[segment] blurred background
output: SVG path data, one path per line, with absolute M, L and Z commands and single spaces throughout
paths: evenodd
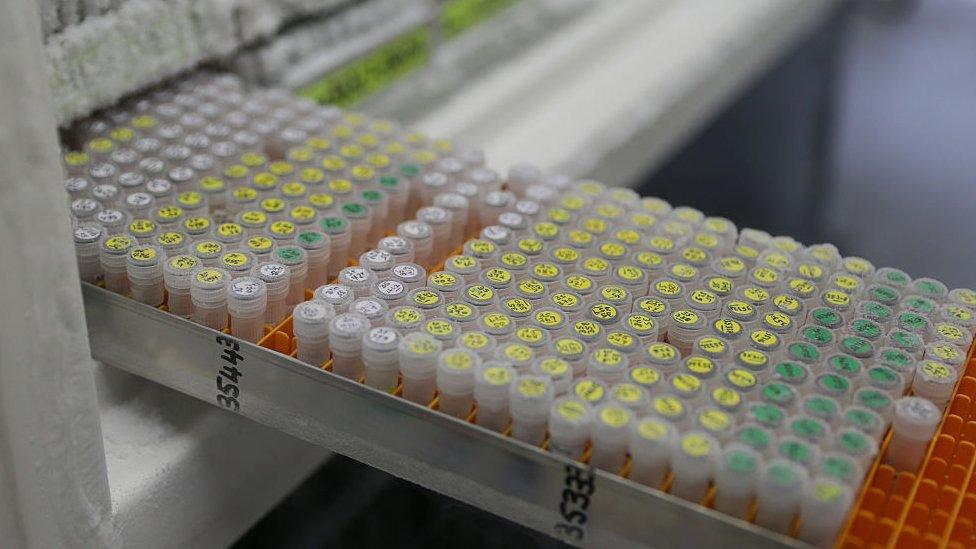
M 945 281 L 951 287 L 976 285 L 976 249 L 969 240 L 976 231 L 976 36 L 976 3 L 962 0 L 868 1 L 835 4 L 778 50 L 769 62 L 665 154 L 653 149 L 655 160 L 626 180 L 602 179 L 610 183 L 636 186 L 642 194 L 658 195 L 676 204 L 687 204 L 775 234 L 790 234 L 807 243 L 827 241 L 837 244 L 844 254 L 863 255 L 879 265 L 898 265 L 914 276 L 929 275 Z M 555 546 L 557 542 L 513 524 L 336 455 L 239 540 L 236 547 L 383 546 L 394 543 L 403 547 L 462 546 L 466 547 Z M 590 169 L 594 177 L 617 173 L 622 157 L 642 154 L 638 146 Z M 615 101 L 611 82 L 605 100 Z

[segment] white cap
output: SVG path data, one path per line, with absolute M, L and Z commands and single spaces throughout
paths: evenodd
M 915 396 L 909 396 L 899 399 L 895 404 L 895 410 L 893 424 L 893 429 L 901 436 L 914 440 L 927 442 L 933 438 L 940 422 L 942 417 L 942 412 L 937 406 L 927 399 Z
M 330 344 L 334 352 L 336 351 L 354 353 L 361 350 L 362 342 L 362 336 L 367 333 L 370 327 L 370 321 L 363 315 L 356 312 L 348 312 L 336 316 L 330 323 L 329 328 L 329 336 Z
M 245 276 L 231 282 L 228 288 L 228 310 L 231 315 L 263 314 L 267 303 L 267 287 L 263 281 L 255 277 Z
M 293 310 L 293 331 L 295 336 L 300 339 L 307 338 L 323 338 L 328 336 L 330 323 L 335 316 L 335 311 L 332 305 L 326 302 L 318 300 L 313 300 L 300 303 Z

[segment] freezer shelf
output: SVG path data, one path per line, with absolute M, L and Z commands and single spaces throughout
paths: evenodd
M 694 546 L 739 545 L 754 547 L 797 546 L 798 542 L 665 494 L 549 453 L 307 365 L 286 356 L 206 328 L 86 283 L 83 292 L 91 347 L 94 358 L 339 453 L 572 544 L 605 547 L 679 544 Z

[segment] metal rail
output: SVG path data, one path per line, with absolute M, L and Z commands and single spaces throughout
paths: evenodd
M 576 545 L 601 547 L 654 546 L 724 546 L 779 547 L 798 545 L 793 540 L 525 444 L 299 362 L 287 356 L 233 338 L 85 283 L 83 291 L 91 347 L 94 358 L 267 425 L 531 528 Z

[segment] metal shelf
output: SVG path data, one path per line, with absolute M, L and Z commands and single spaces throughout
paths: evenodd
M 230 363 L 221 357 L 230 348 L 236 349 L 235 367 L 240 371 L 236 412 L 251 419 L 565 541 L 595 546 L 668 545 L 712 546 L 730 544 L 757 547 L 796 546 L 796 541 L 574 462 L 307 365 L 286 356 L 230 337 L 85 283 L 83 291 L 91 348 L 94 358 L 215 405 L 229 406 L 227 399 L 218 399 L 218 372 Z M 583 519 L 583 539 L 575 539 L 560 525 L 568 522 L 559 509 L 568 487 L 588 494 L 588 505 L 573 519 Z

